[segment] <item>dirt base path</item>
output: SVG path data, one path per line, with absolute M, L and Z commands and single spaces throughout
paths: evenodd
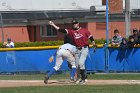
M 47 86 L 62 85 L 74 85 L 76 84 L 68 81 L 70 80 L 49 80 L 48 84 L 44 84 L 43 80 L 0 80 L 0 87 L 14 87 L 29 86 Z M 86 84 L 87 85 L 118 85 L 121 84 L 119 85 L 131 84 L 129 85 L 134 84 L 140 84 L 140 80 L 88 80 Z

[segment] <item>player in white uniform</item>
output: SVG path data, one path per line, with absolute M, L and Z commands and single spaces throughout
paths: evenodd
M 76 47 L 68 43 L 65 44 L 59 47 L 58 51 L 57 49 L 56 58 L 56 62 L 55 66 L 51 69 L 47 76 L 45 77 L 44 82 L 46 85 L 48 83 L 48 79 L 57 71 L 59 70 L 62 64 L 64 59 L 65 59 L 72 65 L 72 69 L 70 75 L 70 79 L 73 80 L 74 80 L 74 76 L 76 72 L 76 68 L 75 57 Z

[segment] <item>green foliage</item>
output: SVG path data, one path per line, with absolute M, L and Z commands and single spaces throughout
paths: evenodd
M 14 42 L 16 48 L 17 47 L 31 47 L 44 46 L 50 46 L 61 45 L 65 42 L 63 41 L 58 40 L 56 41 L 50 41 L 44 42 L 46 41 L 36 42 L 21 42 L 23 43 L 19 42 Z M 0 45 L 1 49 L 3 47 L 1 42 Z
M 13 42 L 15 43 L 15 47 L 31 47 L 44 46 L 53 46 L 60 45 L 64 44 L 64 41 L 60 40 L 56 40 L 58 41 L 48 41 L 44 42 L 46 41 L 34 42 Z M 96 44 L 104 44 L 105 42 L 105 40 L 103 39 L 99 39 L 101 40 L 95 40 Z M 2 41 L 0 44 L 1 49 L 3 46 L 2 45 Z M 90 44 L 90 41 L 89 42 Z
M 104 39 L 96 39 L 95 42 L 97 44 L 105 44 L 106 40 Z M 90 39 L 89 42 L 88 40 L 89 44 L 91 43 Z
M 3 43 L 1 41 L 0 43 L 0 47 L 3 47 Z
M 18 42 L 19 43 L 15 42 L 15 47 L 31 47 L 44 46 L 50 46 L 61 45 L 65 42 L 59 40 L 57 41 L 50 41 L 44 42 L 46 41 L 38 42 L 28 42 L 20 43 Z
M 94 41 L 96 42 L 94 43 L 99 44 L 105 44 L 106 40 L 102 39 L 99 39 Z

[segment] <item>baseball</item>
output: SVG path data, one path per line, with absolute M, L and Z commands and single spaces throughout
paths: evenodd
M 51 21 L 49 21 L 49 24 L 52 25 L 54 23 Z

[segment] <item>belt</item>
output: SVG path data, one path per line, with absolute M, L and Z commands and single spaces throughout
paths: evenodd
M 70 51 L 71 52 L 69 49 L 64 49 Z
M 69 49 L 64 49 L 70 51 L 72 53 Z M 60 47 L 59 50 L 61 49 Z
M 81 50 L 83 48 L 87 48 L 89 46 L 84 46 L 82 47 L 77 47 L 77 49 Z
M 69 49 L 63 49 L 68 51 L 74 56 L 75 56 L 71 50 Z M 63 48 L 59 48 L 59 50 L 61 49 Z
M 68 49 L 64 49 L 69 51 L 71 50 Z M 61 49 L 63 48 L 59 48 L 59 50 Z

